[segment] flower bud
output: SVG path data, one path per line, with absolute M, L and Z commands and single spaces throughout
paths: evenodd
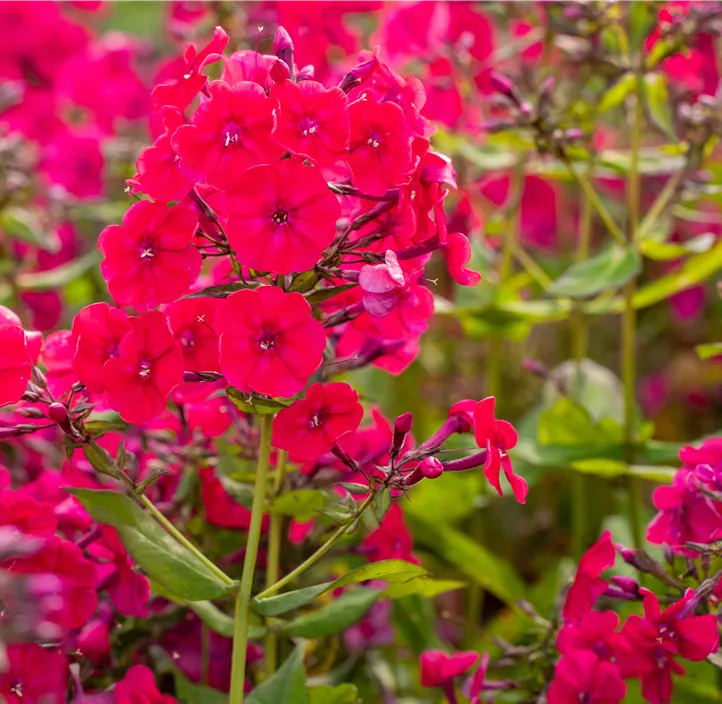
M 517 102 L 514 87 L 512 81 L 506 76 L 496 72 L 492 72 L 489 77 L 490 82 L 494 90 L 503 95 Z
M 609 581 L 623 591 L 635 596 L 638 594 L 640 586 L 637 581 L 630 577 L 624 576 L 612 576 Z
M 58 402 L 53 402 L 48 407 L 48 418 L 59 425 L 67 424 L 69 418 L 67 408 L 62 404 Z
M 46 417 L 42 409 L 34 407 L 29 407 L 25 408 L 19 408 L 15 411 L 17 415 L 28 418 L 35 419 L 41 419 Z
M 277 59 L 271 67 L 269 73 L 270 77 L 275 83 L 279 83 L 290 78 L 291 72 L 287 63 L 281 59 Z
M 393 460 L 397 457 L 403 445 L 407 435 L 411 430 L 413 423 L 413 415 L 409 411 L 397 417 L 395 421 L 391 448 L 390 451 L 390 456 Z
M 434 479 L 440 477 L 443 473 L 444 469 L 442 464 L 435 456 L 424 458 L 419 465 L 419 469 L 423 476 L 428 479 Z

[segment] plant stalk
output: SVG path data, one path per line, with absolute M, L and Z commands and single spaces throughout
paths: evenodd
M 229 695 L 229 704 L 243 704 L 249 619 L 250 602 L 259 544 L 270 460 L 273 415 L 263 415 L 261 419 L 261 434 L 252 506 L 252 512 L 247 541 L 240 587 L 237 594 L 234 623 L 231 683 Z

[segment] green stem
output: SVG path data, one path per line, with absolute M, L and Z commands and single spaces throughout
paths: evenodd
M 271 587 L 278 579 L 280 567 L 280 555 L 284 521 L 282 513 L 273 513 L 270 518 L 268 551 L 266 575 L 266 588 Z M 266 676 L 272 675 L 277 670 L 278 654 L 278 637 L 272 628 L 267 628 L 264 647 Z M 284 450 L 279 450 L 273 495 L 277 497 L 281 494 L 284 480 L 287 454 Z
M 229 585 L 235 584 L 234 580 L 227 575 L 210 560 L 179 531 L 144 494 L 137 497 L 158 523 L 162 525 L 170 535 L 174 538 L 200 561 L 223 582 Z
M 359 507 L 352 522 L 348 525 L 340 526 L 329 538 L 325 543 L 321 546 L 307 559 L 284 577 L 273 584 L 257 595 L 255 599 L 262 599 L 271 596 L 279 591 L 285 586 L 293 581 L 304 572 L 318 561 L 322 557 L 343 537 L 350 531 L 358 519 L 373 502 L 374 494 L 370 494 L 368 498 Z
M 252 588 L 260 538 L 270 459 L 273 415 L 263 415 L 261 419 L 261 435 L 249 529 L 244 560 L 241 584 L 237 594 L 234 623 L 231 683 L 229 697 L 229 704 L 243 704 L 248 634 L 248 619 Z

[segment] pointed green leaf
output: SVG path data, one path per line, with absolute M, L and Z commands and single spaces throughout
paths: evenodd
M 300 521 L 306 521 L 313 517 L 315 512 L 324 508 L 328 502 L 328 497 L 323 491 L 311 489 L 302 489 L 294 491 L 286 492 L 273 501 L 269 510 L 273 513 L 281 514 L 291 516 Z
M 62 244 L 56 233 L 47 230 L 33 212 L 19 207 L 8 207 L 0 211 L 0 229 L 9 237 L 34 245 L 52 253 L 59 252 Z
M 345 683 L 334 687 L 332 686 L 326 686 L 314 687 L 309 689 L 309 704 L 355 704 L 358 700 L 358 691 L 355 685 L 349 683 Z
M 413 595 L 420 595 L 426 598 L 432 598 L 446 592 L 464 589 L 468 586 L 465 582 L 449 580 L 437 580 L 425 577 L 419 577 L 404 583 L 390 585 L 383 593 L 383 598 L 397 599 Z
M 690 254 L 699 254 L 709 251 L 714 245 L 717 240 L 717 236 L 711 233 L 705 233 L 684 242 L 677 243 L 659 242 L 651 238 L 643 239 L 640 243 L 640 250 L 645 257 L 656 261 L 668 261 L 682 258 Z
M 177 669 L 174 673 L 175 693 L 176 698 L 180 704 L 227 704 L 228 700 L 228 695 L 218 690 L 208 687 L 192 683 L 182 674 Z
M 291 285 L 288 289 L 289 292 L 296 292 L 305 293 L 313 289 L 320 279 L 320 276 L 316 270 L 314 269 L 297 274 L 292 280 Z
M 246 698 L 246 704 L 309 704 L 309 696 L 306 687 L 306 677 L 304 667 L 304 651 L 306 647 L 302 644 L 297 646 L 293 652 L 275 674 L 256 687 Z
M 95 521 L 115 528 L 129 554 L 150 578 L 173 594 L 190 601 L 215 599 L 225 595 L 233 588 L 223 582 L 201 562 L 178 543 L 155 521 L 127 496 L 114 491 L 69 488 L 65 490 L 78 499 Z
M 637 77 L 633 72 L 626 73 L 604 93 L 596 108 L 599 114 L 619 106 L 623 102 L 626 97 L 636 89 L 637 81 Z
M 665 77 L 660 73 L 648 73 L 644 78 L 643 84 L 644 92 L 644 98 L 653 122 L 665 136 L 673 141 L 677 139 L 674 130 L 672 115 Z
M 379 524 L 381 524 L 386 513 L 391 505 L 391 496 L 389 488 L 385 487 L 377 492 L 374 497 L 372 506 L 373 512 Z
M 258 288 L 261 283 L 255 282 L 244 282 L 237 281 L 229 283 L 211 286 L 191 293 L 186 294 L 183 298 L 225 298 L 236 292 L 241 290 Z
M 244 394 L 234 387 L 231 386 L 226 389 L 226 393 L 229 399 L 240 411 L 251 414 L 260 415 L 272 415 L 284 408 L 289 406 L 290 402 L 283 400 L 264 397 L 254 394 Z
M 573 265 L 558 279 L 551 286 L 547 292 L 551 295 L 575 298 L 587 297 L 605 290 L 616 289 L 626 283 L 639 273 L 641 269 L 641 258 L 638 252 L 630 248 L 626 248 L 615 244 L 606 248 L 593 257 Z
M 101 259 L 100 253 L 93 250 L 78 258 L 50 270 L 32 273 L 24 273 L 17 276 L 16 281 L 19 288 L 25 291 L 46 291 L 61 288 L 82 275 L 97 265 Z
M 322 608 L 296 618 L 285 625 L 282 631 L 291 637 L 299 637 L 308 639 L 321 638 L 344 630 L 355 623 L 363 617 L 383 593 L 379 590 L 360 587 L 356 587 L 348 590 Z
M 306 295 L 306 300 L 312 303 L 316 303 L 325 301 L 358 285 L 354 283 L 322 288 Z

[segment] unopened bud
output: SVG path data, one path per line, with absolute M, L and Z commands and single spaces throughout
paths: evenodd
M 21 398 L 21 400 L 30 403 L 39 403 L 41 400 L 41 395 L 35 391 L 27 390 Z
M 516 97 L 514 87 L 512 81 L 506 76 L 496 72 L 492 72 L 489 77 L 489 80 L 494 90 L 512 99 L 516 102 Z
M 542 379 L 547 379 L 549 375 L 549 370 L 547 366 L 537 360 L 526 358 L 522 362 L 522 367 L 528 372 Z
M 434 479 L 439 477 L 443 474 L 444 468 L 441 462 L 436 457 L 432 456 L 424 459 L 419 465 L 419 470 L 424 477 L 428 479 Z
M 556 80 L 553 76 L 549 76 L 542 82 L 539 88 L 539 99 L 540 103 L 541 103 L 549 98 L 554 89 L 556 84 Z
M 270 77 L 274 83 L 279 83 L 290 78 L 291 74 L 291 71 L 287 63 L 283 60 L 279 58 L 273 64 L 269 72 Z
M 33 366 L 31 379 L 33 384 L 42 389 L 47 389 L 47 380 L 45 376 L 41 370 L 37 366 Z
M 289 53 L 292 55 L 294 50 L 293 40 L 287 30 L 284 27 L 280 26 L 276 30 L 273 42 L 273 49 L 275 54 L 286 62 L 286 57 Z
M 391 448 L 390 451 L 390 456 L 393 460 L 397 457 L 403 445 L 407 435 L 411 431 L 413 424 L 413 415 L 409 411 L 395 418 L 394 429 Z
M 67 408 L 62 404 L 58 402 L 53 402 L 48 407 L 48 417 L 54 422 L 60 425 L 67 424 L 69 418 Z
M 637 581 L 630 577 L 624 576 L 613 576 L 609 578 L 613 584 L 623 591 L 635 596 L 638 594 L 640 586 Z
M 86 387 L 85 386 L 82 382 L 78 381 L 76 381 L 71 387 L 71 391 L 74 393 L 79 393 L 83 391 Z
M 15 411 L 16 414 L 23 417 L 35 419 L 41 419 L 46 417 L 44 412 L 41 408 L 31 407 L 24 407 L 22 408 L 17 408 Z

